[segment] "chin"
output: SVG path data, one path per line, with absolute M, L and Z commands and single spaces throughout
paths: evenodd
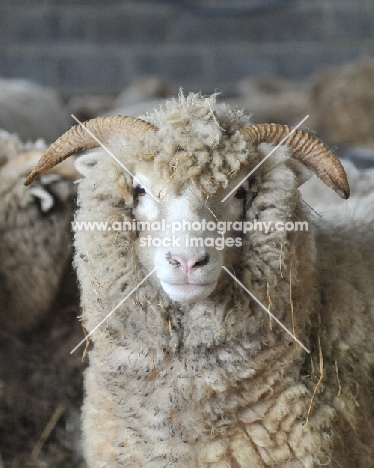
M 214 290 L 218 281 L 206 284 L 193 284 L 189 283 L 183 284 L 172 284 L 161 281 L 161 285 L 163 289 L 170 298 L 175 301 L 184 302 L 189 302 L 194 303 L 206 299 Z

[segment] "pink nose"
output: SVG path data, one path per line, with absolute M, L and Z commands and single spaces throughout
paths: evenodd
M 206 265 L 208 263 L 209 259 L 209 258 L 208 254 L 206 254 L 201 256 L 192 258 L 186 258 L 182 256 L 176 255 L 170 255 L 168 259 L 171 264 L 180 266 L 185 273 L 190 273 L 192 269 L 197 267 Z

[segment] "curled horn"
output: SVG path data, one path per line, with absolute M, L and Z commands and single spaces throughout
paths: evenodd
M 83 123 L 85 128 L 81 125 L 77 125 L 73 127 L 55 141 L 43 155 L 33 170 L 26 179 L 25 185 L 29 185 L 37 177 L 45 171 L 52 168 L 76 152 L 82 151 L 100 146 L 98 142 L 88 133 L 88 129 L 101 143 L 107 141 L 111 136 L 118 135 L 122 135 L 126 138 L 141 137 L 150 129 L 157 130 L 152 124 L 136 118 L 121 116 L 109 116 L 92 119 Z
M 323 143 L 317 138 L 301 130 L 295 130 L 286 142 L 289 146 L 292 152 L 292 157 L 298 160 L 314 172 L 326 185 L 334 190 L 342 199 L 347 199 L 350 194 L 350 190 L 345 171 L 341 163 L 335 154 Z M 261 143 L 266 142 L 278 144 L 289 134 L 292 129 L 286 125 L 276 124 L 272 123 L 270 124 L 260 124 L 242 128 L 241 132 L 245 138 L 257 146 Z

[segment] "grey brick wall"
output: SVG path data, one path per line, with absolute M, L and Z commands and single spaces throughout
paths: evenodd
M 235 82 L 244 77 L 256 74 L 273 74 L 297 80 L 307 79 L 322 66 L 347 62 L 374 54 L 374 0 L 297 0 L 280 2 L 278 6 L 255 13 L 246 12 L 236 15 L 212 15 L 208 13 L 181 9 L 178 1 L 166 3 L 153 1 L 77 0 L 2 0 L 0 4 L 0 76 L 29 78 L 57 88 L 65 95 L 89 93 L 117 93 L 139 74 L 157 74 L 174 84 L 190 90 L 202 89 L 206 93 L 217 89 L 229 93 Z

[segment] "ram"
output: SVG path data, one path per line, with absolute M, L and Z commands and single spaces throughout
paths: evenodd
M 216 96 L 180 95 L 142 120 L 120 116 L 95 119 L 70 130 L 52 145 L 25 182 L 30 184 L 39 174 L 76 152 L 92 149 L 78 159 L 77 168 L 84 175 L 79 184 L 76 223 L 107 222 L 108 229 L 75 231 L 75 263 L 80 283 L 84 326 L 93 332 L 101 322 L 104 326 L 90 335 L 94 344 L 85 378 L 86 398 L 83 409 L 84 450 L 89 468 L 141 467 L 268 467 L 369 466 L 373 463 L 372 344 L 374 295 L 371 278 L 374 260 L 372 255 L 373 217 L 369 199 L 356 209 L 348 221 L 341 212 L 320 221 L 301 200 L 298 188 L 310 175 L 310 169 L 327 185 L 345 199 L 350 195 L 347 179 L 339 160 L 322 142 L 302 131 L 274 124 L 250 125 L 247 115 L 216 102 Z M 310 228 L 301 232 L 289 229 L 298 222 Z M 105 151 L 90 135 L 105 143 Z M 273 148 L 289 134 L 286 144 Z

